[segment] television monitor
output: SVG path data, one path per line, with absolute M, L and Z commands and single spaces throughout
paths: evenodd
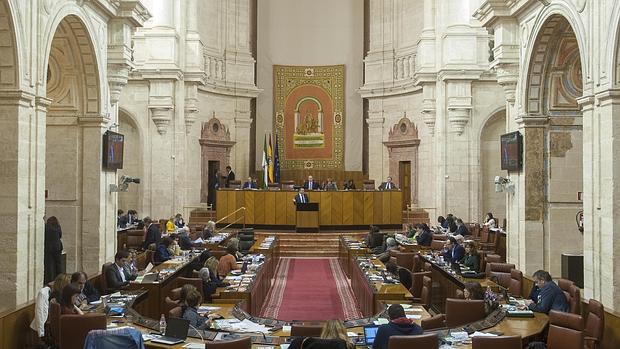
M 520 171 L 522 168 L 522 153 L 523 149 L 522 142 L 522 137 L 520 132 L 516 131 L 507 134 L 501 135 L 501 169 L 509 171 Z
M 123 168 L 124 135 L 110 131 L 106 131 L 103 136 L 103 168 L 107 170 L 117 170 Z

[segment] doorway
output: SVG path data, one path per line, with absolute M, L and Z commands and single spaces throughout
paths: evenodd
M 402 201 L 403 199 L 402 207 L 404 211 L 411 203 L 411 161 L 399 161 L 399 182 L 401 186 L 402 194 Z
M 219 184 L 220 178 L 220 161 L 216 161 L 210 160 L 208 163 L 208 194 L 207 203 L 212 205 L 215 209 L 216 199 L 216 192 L 219 187 L 220 183 Z

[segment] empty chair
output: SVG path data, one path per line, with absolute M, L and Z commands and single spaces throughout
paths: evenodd
M 101 287 L 103 294 L 107 294 L 111 292 L 111 291 L 108 286 L 106 275 L 106 270 L 114 264 L 110 262 L 106 262 L 108 263 L 104 263 L 102 267 L 100 279 Z
M 412 269 L 410 270 L 414 273 L 422 271 L 423 267 L 423 259 L 420 255 L 416 253 L 413 257 Z
M 605 313 L 603 305 L 599 302 L 593 299 L 590 299 L 588 305 L 585 320 L 584 339 L 586 349 L 596 349 L 601 347 L 605 325 L 604 320 Z
M 251 337 L 244 337 L 244 338 L 226 341 L 214 341 L 205 343 L 205 349 L 250 349 L 252 344 Z
M 570 308 L 570 312 L 574 314 L 581 315 L 581 298 L 580 289 L 576 285 L 572 285 L 569 289 L 570 301 L 569 300 Z
M 234 189 L 240 189 L 241 187 L 241 181 L 239 180 L 231 180 L 233 181 L 229 181 L 229 188 Z
M 375 190 L 375 181 L 373 180 L 364 180 L 363 183 L 363 189 L 366 190 Z
M 291 328 L 291 336 L 317 337 L 321 336 L 322 328 L 324 328 L 320 325 L 292 325 Z
M 388 343 L 388 349 L 407 349 L 416 348 L 433 349 L 437 349 L 439 346 L 438 338 L 437 334 L 433 333 L 431 334 L 426 334 L 411 336 L 390 336 Z
M 443 328 L 445 327 L 445 316 L 444 314 L 440 314 L 432 317 L 421 320 L 421 326 L 425 331 L 428 330 Z
M 280 190 L 280 183 L 269 183 L 268 186 L 268 190 L 272 191 L 276 191 Z
M 295 182 L 291 180 L 284 180 L 282 181 L 281 182 L 281 189 L 284 190 L 294 190 Z
M 439 240 L 444 241 L 448 240 L 448 235 L 446 234 L 433 234 L 433 239 L 435 240 Z
M 522 349 L 522 340 L 520 336 L 507 336 L 487 337 L 477 336 L 472 338 L 472 349 L 495 349 L 499 348 L 504 349 Z
M 84 347 L 85 339 L 89 331 L 94 330 L 106 330 L 107 319 L 105 314 L 87 314 L 85 315 L 60 315 L 60 332 L 59 347 L 63 349 L 81 349 Z
M 579 315 L 552 310 L 549 312 L 549 322 L 550 322 L 548 334 L 547 347 L 549 349 L 584 349 L 584 325 L 583 318 Z
M 410 289 L 409 289 L 414 298 L 421 298 L 421 294 L 423 285 L 423 277 L 426 276 L 431 277 L 432 272 L 428 271 L 421 271 L 423 272 L 418 272 L 412 273 L 412 285 Z
M 177 287 L 181 287 L 186 284 L 190 284 L 194 285 L 200 294 L 203 295 L 203 283 L 202 279 L 198 278 L 194 278 L 178 277 L 177 280 Z
M 434 235 L 432 242 L 431 240 L 431 243 L 430 248 L 433 250 L 442 250 L 444 247 L 445 241 L 441 240 L 436 240 Z
M 410 289 L 412 286 L 412 279 L 413 279 L 411 271 L 405 268 L 399 266 L 398 271 L 398 276 L 400 281 L 403 285 L 405 288 Z
M 396 259 L 396 264 L 399 266 L 408 270 L 412 270 L 413 264 L 414 253 L 395 251 L 390 251 L 390 255 L 394 256 Z
M 510 281 L 509 285 L 508 290 L 513 296 L 517 297 L 521 297 L 522 295 L 522 285 L 523 275 L 521 271 L 515 269 L 511 269 L 510 274 Z
M 423 285 L 420 298 L 420 303 L 424 305 L 427 309 L 430 307 L 431 303 L 432 280 L 430 276 L 423 276 Z
M 446 326 L 451 328 L 460 326 L 474 322 L 486 318 L 485 305 L 483 300 L 468 300 L 448 298 L 446 301 L 446 312 L 445 317 Z

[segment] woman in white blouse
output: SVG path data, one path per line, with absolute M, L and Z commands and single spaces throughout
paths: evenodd
M 490 229 L 494 229 L 498 226 L 497 225 L 496 221 L 491 212 L 487 213 L 484 225 L 489 227 Z

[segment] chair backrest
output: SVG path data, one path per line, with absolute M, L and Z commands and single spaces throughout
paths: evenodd
M 581 297 L 580 290 L 576 285 L 572 285 L 569 289 L 570 300 L 569 305 L 570 303 L 570 312 L 574 314 L 581 315 Z
M 411 271 L 405 268 L 401 267 L 399 268 L 398 269 L 398 276 L 400 281 L 403 285 L 405 288 L 410 289 L 412 286 L 412 281 L 413 279 Z
M 439 240 L 444 241 L 448 240 L 448 234 L 433 234 L 433 240 Z
M 425 260 L 424 265 L 424 271 L 428 271 L 428 272 L 432 271 L 432 264 L 430 262 L 426 262 Z
M 323 327 L 324 326 L 316 325 L 297 325 L 293 324 L 291 327 L 291 336 L 317 337 L 319 337 L 321 334 Z
M 430 248 L 433 250 L 442 250 L 444 246 L 444 241 L 442 240 L 437 240 L 433 239 L 431 242 Z
M 101 289 L 105 295 L 106 294 L 109 293 L 109 289 L 107 281 L 106 272 L 113 264 L 114 263 L 108 262 L 104 263 L 101 270 L 101 274 L 100 279 Z
M 203 282 L 201 278 L 194 278 L 178 277 L 177 280 L 177 287 L 181 287 L 186 284 L 190 284 L 194 285 L 200 294 L 203 295 Z
M 583 332 L 584 326 L 583 318 L 579 315 L 552 310 L 549 312 L 549 320 L 550 324 L 548 333 L 547 348 L 550 349 L 582 349 L 584 346 L 584 336 Z
M 422 271 L 423 267 L 423 261 L 422 257 L 418 254 L 417 253 L 413 256 L 413 260 L 412 267 L 411 271 L 415 273 L 418 272 Z
M 484 300 L 467 300 L 448 298 L 446 301 L 446 327 L 456 327 L 471 323 L 482 319 L 486 317 Z
M 363 183 L 363 189 L 366 190 L 375 190 L 375 181 L 373 180 L 364 180 Z
M 60 315 L 60 334 L 59 347 L 63 349 L 83 349 L 86 337 L 89 331 L 98 329 L 105 330 L 107 325 L 107 318 L 105 314 L 100 314 L 72 315 Z
M 126 249 L 138 249 L 142 247 L 144 239 L 144 234 L 143 230 L 128 230 L 127 233 Z
M 268 190 L 272 191 L 276 191 L 280 190 L 280 183 L 269 183 L 268 186 Z
M 423 286 L 423 281 L 424 276 L 431 277 L 432 273 L 433 272 L 427 271 L 424 271 L 420 272 L 412 273 L 412 285 L 410 289 L 410 291 L 414 298 L 421 298 L 421 294 Z
M 180 306 L 178 305 L 180 305 L 178 301 L 174 300 L 167 296 L 166 298 L 165 296 L 165 307 L 164 309 L 165 313 L 168 313 L 173 309 Z
M 605 314 L 604 308 L 602 304 L 594 299 L 590 299 L 588 305 L 584 334 L 589 337 L 596 338 L 599 344 L 602 342 L 605 324 L 604 320 Z
M 182 287 L 178 287 L 171 290 L 170 291 L 168 297 L 172 300 L 177 301 L 180 299 L 181 291 Z
M 409 349 L 414 348 L 435 349 L 439 348 L 438 337 L 436 333 L 430 333 L 432 334 L 427 334 L 411 336 L 390 336 L 388 343 L 388 349 Z
M 168 318 L 181 318 L 183 315 L 183 311 L 182 307 L 177 305 L 177 306 L 171 309 L 167 312 L 168 316 Z
M 511 269 L 510 274 L 510 281 L 509 285 L 508 290 L 513 296 L 517 297 L 521 297 L 522 295 L 522 285 L 523 275 L 521 271 L 516 269 Z
M 414 253 L 406 252 L 398 252 L 398 250 L 395 254 L 396 260 L 396 264 L 399 266 L 408 270 L 412 270 L 413 264 Z
M 427 276 L 423 276 L 423 284 L 420 297 L 421 301 L 422 304 L 428 308 L 429 308 L 431 304 L 432 294 L 431 295 L 432 289 L 432 280 L 430 276 L 431 275 Z
M 236 189 L 240 189 L 241 187 L 241 181 L 239 180 L 231 180 L 233 181 L 229 181 L 229 188 Z
M 456 292 L 455 298 L 460 299 L 465 299 L 464 295 L 464 291 L 460 289 L 457 289 Z
M 59 343 L 60 331 L 60 325 L 61 307 L 59 303 L 55 300 L 51 300 L 49 306 L 49 310 L 48 319 L 50 326 L 50 330 L 53 341 L 57 344 Z
M 281 189 L 284 190 L 293 190 L 295 185 L 295 182 L 291 180 L 285 180 L 281 181 Z
M 205 349 L 250 349 L 252 344 L 251 337 L 244 337 L 242 338 L 233 340 L 205 342 Z
M 477 336 L 472 338 L 472 349 L 495 349 L 499 348 L 504 349 L 522 349 L 522 340 L 520 336 L 501 336 L 491 337 L 481 336 Z

